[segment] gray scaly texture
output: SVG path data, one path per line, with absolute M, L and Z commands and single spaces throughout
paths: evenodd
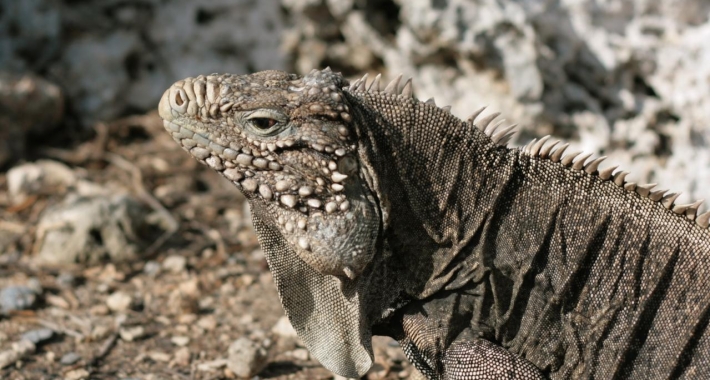
M 371 335 L 386 335 L 396 338 L 413 364 L 430 379 L 556 379 L 579 378 L 618 379 L 705 378 L 710 375 L 710 234 L 708 227 L 710 213 L 698 214 L 699 203 L 675 205 L 676 194 L 624 181 L 626 173 L 600 167 L 603 158 L 589 160 L 589 155 L 564 154 L 567 147 L 544 138 L 518 150 L 504 146 L 513 129 L 492 123 L 497 114 L 482 116 L 480 109 L 464 122 L 430 101 L 413 99 L 411 80 L 400 86 L 400 77 L 381 90 L 378 76 L 369 84 L 366 77 L 351 84 L 328 69 L 301 76 L 272 70 L 248 75 L 212 75 L 180 80 L 165 92 L 158 108 L 166 128 L 185 150 L 223 175 L 245 194 L 253 210 L 253 221 L 287 314 L 305 345 L 326 368 L 350 378 L 364 374 L 372 364 Z

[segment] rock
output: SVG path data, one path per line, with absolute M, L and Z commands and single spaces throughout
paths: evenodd
M 226 359 L 219 359 L 215 360 L 201 363 L 197 365 L 197 369 L 200 371 L 212 371 L 217 370 L 221 368 L 223 368 L 227 365 L 229 361 Z
M 35 195 L 49 195 L 59 193 L 64 193 L 67 189 L 76 184 L 77 180 L 75 173 L 67 166 L 59 162 L 48 160 L 39 160 L 33 163 L 28 163 L 16 166 L 11 169 L 7 172 L 7 177 L 8 193 L 13 204 L 19 204 L 25 201 L 29 197 Z
M 272 328 L 271 331 L 277 336 L 283 338 L 297 339 L 297 334 L 295 330 L 286 316 L 282 316 Z
M 236 375 L 240 377 L 251 377 L 262 371 L 267 366 L 267 350 L 260 345 L 246 338 L 239 338 L 231 344 L 228 350 L 229 355 L 228 358 L 227 367 Z
M 13 343 L 11 350 L 0 351 L 0 369 L 1 369 L 13 364 L 19 360 L 35 352 L 36 346 L 31 341 L 23 339 L 21 341 Z
M 51 74 L 67 92 L 66 96 L 74 111 L 86 124 L 100 119 L 111 120 L 132 110 L 147 110 L 155 107 L 164 89 L 177 77 L 184 77 L 199 72 L 246 72 L 251 70 L 280 69 L 287 67 L 287 60 L 279 49 L 284 20 L 278 1 L 262 1 L 242 0 L 230 2 L 228 6 L 218 3 L 197 3 L 186 0 L 177 0 L 166 3 L 126 3 L 119 7 L 103 2 L 85 4 L 80 7 L 66 7 L 64 3 L 51 1 L 36 1 L 29 4 L 7 1 L 0 16 L 0 30 L 9 30 L 0 49 L 0 67 L 11 67 L 17 70 L 37 70 Z M 54 108 L 44 103 L 31 108 L 40 116 L 43 111 L 51 115 Z M 38 20 L 31 23 L 17 23 L 16 20 Z M 240 33 L 229 33 L 238 24 Z M 83 33 L 65 33 L 66 30 L 81 30 Z M 213 41 L 209 43 L 195 43 L 195 41 Z M 236 56 L 232 51 L 242 51 Z M 179 32 L 174 25 L 180 25 Z
M 65 354 L 64 354 L 60 360 L 60 363 L 64 365 L 72 365 L 76 363 L 80 360 L 82 359 L 81 356 L 74 352 L 70 352 Z
M 31 330 L 22 334 L 21 339 L 31 341 L 34 345 L 38 345 L 50 339 L 54 336 L 54 331 L 48 328 L 43 328 L 41 329 Z
M 109 309 L 115 312 L 122 312 L 128 310 L 131 306 L 133 302 L 133 298 L 128 294 L 122 291 L 118 291 L 113 293 L 107 298 L 106 303 Z
M 38 252 L 36 259 L 40 265 L 58 265 L 78 263 L 85 264 L 93 264 L 108 260 L 115 263 L 138 259 L 142 248 L 149 243 L 141 239 L 138 231 L 146 228 L 147 210 L 142 207 L 140 202 L 128 195 L 100 196 L 87 197 L 70 195 L 60 204 L 46 210 L 40 218 L 36 233 Z
M 145 336 L 146 334 L 145 330 L 143 326 L 133 326 L 131 327 L 123 327 L 119 329 L 119 334 L 122 340 L 129 342 L 139 339 Z
M 147 356 L 152 360 L 158 362 L 168 362 L 170 359 L 170 355 L 166 353 L 158 351 L 151 351 L 147 353 Z
M 16 310 L 24 310 L 31 309 L 35 304 L 37 300 L 37 295 L 33 289 L 25 286 L 10 286 L 0 290 L 0 310 L 6 312 Z
M 36 351 L 36 346 L 33 342 L 28 339 L 23 339 L 19 341 L 12 344 L 12 349 L 16 352 L 22 357 L 23 357 Z
M 77 281 L 76 277 L 72 274 L 67 272 L 61 272 L 56 278 L 56 283 L 61 287 L 65 288 L 69 288 L 73 287 L 76 283 Z
M 191 353 L 188 347 L 181 347 L 175 352 L 174 356 L 173 361 L 176 365 L 186 367 L 190 365 L 191 355 Z
M 28 73 L 18 74 L 0 71 L 0 125 L 4 126 L 0 130 L 0 167 L 12 159 L 22 158 L 25 154 L 27 142 L 31 136 L 46 133 L 55 127 L 61 120 L 64 114 L 64 98 L 58 86 L 34 75 Z M 4 58 L 0 58 L 0 67 L 7 68 L 2 62 Z M 2 51 L 0 47 L 0 56 L 4 55 Z M 38 24 L 31 23 L 37 28 Z M 6 30 L 1 25 L 0 29 Z
M 215 315 L 208 315 L 201 317 L 197 322 L 197 326 L 205 330 L 210 331 L 214 330 L 217 326 L 217 319 L 213 316 Z
M 22 358 L 22 356 L 17 352 L 13 350 L 3 350 L 5 351 L 0 351 L 0 369 L 4 368 L 14 363 Z
M 97 341 L 102 340 L 107 337 L 111 333 L 111 329 L 108 327 L 104 325 L 95 325 L 90 333 L 90 337 L 91 341 Z
M 188 262 L 184 256 L 176 255 L 171 255 L 164 260 L 162 264 L 162 268 L 167 271 L 174 273 L 180 273 L 184 271 Z
M 161 269 L 161 264 L 153 260 L 149 260 L 144 264 L 143 271 L 145 274 L 151 277 L 154 277 L 158 275 Z
M 171 342 L 177 346 L 181 347 L 185 346 L 190 343 L 190 338 L 186 336 L 174 336 L 171 338 Z
M 111 312 L 107 305 L 102 304 L 92 305 L 89 311 L 91 315 L 102 316 L 107 315 Z
M 308 361 L 310 358 L 310 354 L 308 350 L 304 348 L 298 348 L 291 351 L 291 355 L 294 359 L 302 361 Z
M 85 380 L 90 378 L 90 374 L 86 369 L 80 368 L 79 369 L 75 369 L 67 372 L 64 376 L 64 380 Z

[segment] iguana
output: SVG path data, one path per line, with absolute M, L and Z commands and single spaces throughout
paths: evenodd
M 698 214 L 699 203 L 678 205 L 675 194 L 625 181 L 626 172 L 599 166 L 604 157 L 589 160 L 590 155 L 564 154 L 567 147 L 542 138 L 521 149 L 505 147 L 513 128 L 492 123 L 498 113 L 483 117 L 480 109 L 464 122 L 431 101 L 422 102 L 413 97 L 411 80 L 400 86 L 400 76 L 380 90 L 380 75 L 368 84 L 367 75 L 351 84 L 339 74 L 327 69 L 302 76 L 269 70 L 248 75 L 215 74 L 177 81 L 163 94 L 158 112 L 175 140 L 196 159 L 219 172 L 243 192 L 251 206 L 253 222 L 288 317 L 307 348 L 327 369 L 349 378 L 363 375 L 372 365 L 371 336 L 388 335 L 399 341 L 406 355 L 423 374 L 432 379 L 628 379 L 710 378 L 710 212 Z

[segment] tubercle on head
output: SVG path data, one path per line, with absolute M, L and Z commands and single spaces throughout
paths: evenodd
M 235 184 L 250 201 L 268 204 L 277 226 L 302 259 L 323 273 L 353 278 L 362 271 L 374 252 L 373 247 L 351 247 L 349 237 L 369 242 L 377 237 L 354 236 L 364 234 L 357 225 L 371 225 L 377 213 L 362 202 L 371 202 L 358 178 L 356 147 L 350 135 L 350 110 L 341 93 L 341 86 L 346 83 L 338 74 L 322 70 L 301 78 L 281 72 L 263 72 L 247 76 L 213 75 L 187 79 L 177 82 L 164 94 L 158 107 L 165 127 L 177 142 L 197 159 L 220 173 Z

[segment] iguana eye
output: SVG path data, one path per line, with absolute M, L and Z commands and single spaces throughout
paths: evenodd
M 246 116 L 246 127 L 248 127 L 249 131 L 259 136 L 272 136 L 277 134 L 287 127 L 286 121 L 288 120 L 287 116 L 275 110 L 265 109 L 260 109 L 251 113 Z
M 250 119 L 250 121 L 256 128 L 264 130 L 268 130 L 272 128 L 277 122 L 276 120 L 269 118 L 252 118 L 254 119 Z

